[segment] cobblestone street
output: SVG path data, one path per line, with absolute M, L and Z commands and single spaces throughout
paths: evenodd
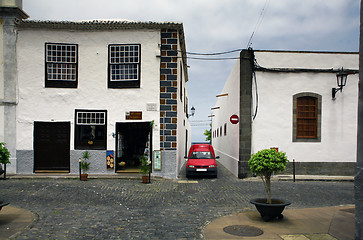
M 238 212 L 255 209 L 253 205 L 248 202 L 251 198 L 264 197 L 264 188 L 261 181 L 248 181 L 235 178 L 226 169 L 219 165 L 219 175 L 217 179 L 202 178 L 198 179 L 185 179 L 183 171 L 179 180 L 152 180 L 152 184 L 142 184 L 140 179 L 91 179 L 86 182 L 81 182 L 77 179 L 11 179 L 4 181 L 0 181 L 0 201 L 10 202 L 12 206 L 28 209 L 37 215 L 37 220 L 32 224 L 31 228 L 18 235 L 16 239 L 203 239 L 202 230 L 206 223 L 218 217 Z M 354 182 L 323 182 L 313 181 L 301 182 L 281 181 L 272 183 L 272 197 L 288 199 L 293 203 L 287 208 L 297 208 L 331 206 L 350 204 L 354 204 Z

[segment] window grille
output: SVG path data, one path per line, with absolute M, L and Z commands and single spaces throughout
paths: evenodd
M 76 81 L 77 77 L 77 46 L 69 44 L 66 45 L 62 44 L 46 44 L 46 48 L 47 76 L 47 80 L 54 81 L 54 80 L 61 81 Z
M 105 123 L 105 112 L 77 112 L 77 124 L 80 125 L 104 125 Z
M 109 75 L 110 81 L 135 81 L 139 80 L 139 74 L 140 52 L 140 45 L 110 45 L 109 50 L 110 77 Z

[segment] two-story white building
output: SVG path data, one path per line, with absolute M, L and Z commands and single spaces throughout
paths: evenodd
M 146 152 L 153 159 L 154 153 L 161 157 L 154 167 L 152 175 L 175 179 L 184 160 L 184 154 L 190 144 L 191 134 L 188 118 L 186 83 L 188 79 L 183 24 L 175 22 L 140 22 L 124 20 L 99 20 L 72 22 L 68 21 L 47 21 L 25 20 L 28 16 L 21 10 L 21 1 L 13 1 L 13 4 L 3 4 L 0 9 L 1 25 L 1 71 L 0 122 L 1 132 L 0 141 L 4 141 L 11 152 L 11 164 L 7 168 L 9 173 L 26 174 L 49 172 L 67 173 L 74 174 L 78 173 L 78 160 L 86 149 L 91 153 L 91 164 L 90 173 L 109 174 L 128 172 L 138 172 L 139 157 Z
M 212 109 L 212 144 L 220 157 L 220 161 L 236 176 L 242 178 L 251 175 L 248 165 L 248 161 L 253 153 L 266 148 L 276 148 L 287 153 L 288 158 L 292 163 L 295 159 L 296 174 L 329 175 L 354 175 L 356 163 L 357 134 L 358 83 L 359 53 L 338 52 L 267 51 L 247 49 L 241 52 L 240 58 L 235 65 L 215 105 Z M 337 74 L 339 81 L 342 77 L 347 77 L 346 84 L 341 91 L 337 91 Z M 287 172 L 292 173 L 290 164 Z M 333 87 L 335 94 L 333 98 Z

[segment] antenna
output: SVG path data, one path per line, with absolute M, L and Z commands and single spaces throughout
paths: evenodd
M 259 18 L 251 35 L 251 36 L 247 45 L 247 49 L 251 47 L 252 43 L 252 41 L 253 37 L 259 26 L 262 22 L 266 11 L 268 7 L 270 0 L 266 0 L 263 8 L 261 11 Z

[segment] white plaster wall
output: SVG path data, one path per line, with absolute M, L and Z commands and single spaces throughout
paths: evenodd
M 154 30 L 85 31 L 20 30 L 18 36 L 17 50 L 18 60 L 19 94 L 20 98 L 17 113 L 17 150 L 33 150 L 33 121 L 71 121 L 71 150 L 74 150 L 74 121 L 75 109 L 107 109 L 107 150 L 115 150 L 115 139 L 111 136 L 115 129 L 115 122 L 130 122 L 125 120 L 125 111 L 143 111 L 143 121 L 154 121 L 153 149 L 160 149 L 159 114 L 159 101 L 160 86 L 159 82 L 160 70 L 160 59 L 156 57 L 156 53 L 160 52 L 159 46 L 160 40 L 160 31 Z M 78 89 L 50 88 L 44 88 L 45 69 L 44 62 L 45 42 L 60 43 L 69 43 L 78 44 L 79 57 L 78 66 Z M 141 44 L 141 87 L 136 89 L 107 89 L 108 44 L 134 44 Z M 157 103 L 157 111 L 146 111 L 147 103 Z
M 228 96 L 218 97 L 215 107 L 221 107 L 218 109 L 212 110 L 212 114 L 215 115 L 212 119 L 212 144 L 216 152 L 216 155 L 220 156 L 219 162 L 221 163 L 228 169 L 236 176 L 238 175 L 239 147 L 239 124 L 232 124 L 230 121 L 230 117 L 234 114 L 239 116 L 239 106 L 240 98 L 239 94 L 240 84 L 240 61 L 238 60 L 235 64 L 233 69 L 221 93 L 222 94 L 228 93 Z M 217 128 L 221 129 L 219 128 L 222 127 L 222 135 L 213 138 L 213 133 Z M 227 122 L 227 136 L 224 135 L 224 126 Z
M 358 86 L 358 74 L 348 76 L 347 83 L 342 92 L 337 93 L 336 100 L 331 100 L 331 88 L 336 86 L 336 73 L 280 73 L 256 72 L 258 91 L 258 111 L 256 119 L 252 122 L 252 154 L 263 148 L 277 147 L 282 151 L 286 152 L 290 161 L 294 159 L 298 162 L 356 162 L 357 118 Z M 353 69 L 358 69 L 358 54 L 314 53 L 299 53 L 287 52 L 283 53 L 269 52 L 255 52 L 256 59 L 260 66 L 264 67 L 297 68 L 335 69 L 343 67 Z M 292 142 L 293 130 L 293 95 L 302 92 L 312 92 L 322 95 L 322 105 L 321 142 Z
M 185 111 L 190 111 L 185 109 L 186 103 L 189 109 L 190 108 L 189 103 L 184 102 L 188 99 L 188 94 L 186 88 L 185 76 L 184 71 L 181 75 L 181 71 L 183 71 L 181 54 L 179 53 L 178 70 L 178 80 L 177 103 L 178 101 L 177 108 L 178 109 L 177 116 L 178 120 L 177 131 L 177 161 L 176 170 L 178 175 L 185 162 L 184 155 L 185 157 L 185 146 L 188 152 L 191 144 L 191 127 Z M 182 81 L 182 101 L 180 94 L 180 81 Z M 188 130 L 188 136 L 186 136 L 186 130 Z M 178 45 L 179 50 L 181 45 Z M 186 142 L 187 139 L 187 144 Z

